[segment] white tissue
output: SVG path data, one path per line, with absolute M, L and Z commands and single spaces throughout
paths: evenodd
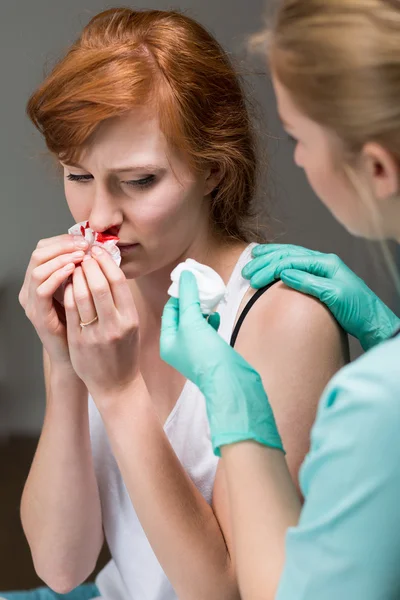
M 200 302 L 200 308 L 203 314 L 210 315 L 226 294 L 226 287 L 221 277 L 211 268 L 192 259 L 187 259 L 186 261 L 177 265 L 171 274 L 172 283 L 168 290 L 168 294 L 173 297 L 179 298 L 179 285 L 180 277 L 183 271 L 189 271 L 194 274 L 198 286 Z
M 84 221 L 76 224 L 68 229 L 68 233 L 77 236 L 81 236 L 86 239 L 89 245 L 85 253 L 87 255 L 91 255 L 91 248 L 94 246 L 99 246 L 107 250 L 117 265 L 120 266 L 121 260 L 121 255 L 118 246 L 116 245 L 119 240 L 118 236 L 113 236 L 96 232 L 89 227 L 89 221 Z M 64 294 L 67 283 L 73 279 L 69 276 L 55 292 L 54 297 L 63 307 L 64 305 Z
M 76 224 L 68 229 L 68 233 L 77 236 L 83 236 L 89 244 L 86 254 L 90 256 L 92 246 L 99 246 L 104 248 L 110 254 L 117 266 L 120 266 L 121 260 L 121 256 L 120 251 L 117 245 L 119 239 L 117 236 L 113 236 L 97 232 L 90 228 L 88 220 Z

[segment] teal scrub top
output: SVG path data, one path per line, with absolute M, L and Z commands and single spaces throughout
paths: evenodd
M 301 468 L 300 483 L 305 500 L 298 526 L 288 530 L 286 541 L 286 561 L 276 600 L 400 600 L 400 335 L 367 352 L 353 363 L 345 367 L 332 379 L 321 398 L 315 423 L 312 430 L 310 450 Z

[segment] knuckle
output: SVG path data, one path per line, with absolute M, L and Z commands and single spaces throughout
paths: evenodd
M 74 308 L 74 304 L 73 299 L 71 299 L 69 295 L 65 295 L 64 298 L 64 308 L 69 311 L 73 310 Z
M 114 344 L 120 341 L 122 337 L 120 333 L 119 332 L 114 330 L 115 331 L 109 331 L 106 336 L 106 342 L 110 344 Z
M 139 324 L 136 315 L 132 314 L 128 319 L 125 328 L 125 330 L 128 335 L 135 334 L 136 334 L 139 328 Z
M 101 300 L 107 297 L 109 293 L 109 291 L 108 287 L 102 284 L 97 285 L 93 287 L 93 292 L 99 300 Z
M 335 264 L 338 264 L 340 261 L 339 257 L 334 253 L 329 253 L 331 254 L 328 254 L 329 259 Z
M 36 264 L 40 263 L 40 262 L 42 255 L 41 249 L 38 248 L 34 250 L 31 257 L 33 263 Z
M 46 298 L 47 294 L 46 289 L 45 291 L 41 286 L 37 287 L 35 292 L 37 297 L 40 300 L 44 300 L 42 299 Z
M 18 298 L 18 300 L 20 304 L 23 308 L 25 308 L 27 297 L 27 295 L 24 288 L 22 288 L 19 293 Z
M 78 303 L 82 303 L 86 302 L 89 298 L 89 294 L 85 291 L 83 290 L 79 290 L 74 292 L 76 302 Z
M 41 276 L 40 271 L 37 267 L 33 269 L 31 273 L 31 281 L 36 284 L 39 284 L 41 281 Z
M 124 285 L 126 283 L 126 279 L 122 271 L 118 271 L 120 272 L 114 275 L 113 275 L 111 280 L 113 284 L 120 286 Z
M 327 288 L 322 291 L 320 298 L 320 300 L 328 306 L 333 302 L 335 301 L 337 297 L 336 290 L 334 290 L 330 288 Z
M 339 287 L 340 288 L 335 288 L 335 290 L 334 292 L 336 297 L 339 302 L 343 302 L 348 296 L 347 292 L 345 293 L 343 289 Z

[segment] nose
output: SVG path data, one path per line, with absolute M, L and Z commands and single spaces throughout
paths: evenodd
M 111 229 L 115 230 L 119 230 L 123 220 L 123 214 L 118 202 L 118 198 L 111 193 L 105 186 L 96 186 L 89 216 L 90 227 L 94 230 L 100 232 L 104 232 Z

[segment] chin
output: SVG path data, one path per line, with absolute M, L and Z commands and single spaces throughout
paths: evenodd
M 146 269 L 140 267 L 140 265 L 136 264 L 138 263 L 134 264 L 131 262 L 127 262 L 125 265 L 122 261 L 120 267 L 124 274 L 127 280 L 131 280 L 136 279 L 141 276 L 145 274 L 146 274 Z
M 363 224 L 359 223 L 355 225 L 348 225 L 344 224 L 347 231 L 353 236 L 358 238 L 365 239 L 376 242 L 379 241 L 383 241 L 387 239 L 387 236 L 384 231 L 380 231 L 376 223 L 374 224 L 369 223 Z

